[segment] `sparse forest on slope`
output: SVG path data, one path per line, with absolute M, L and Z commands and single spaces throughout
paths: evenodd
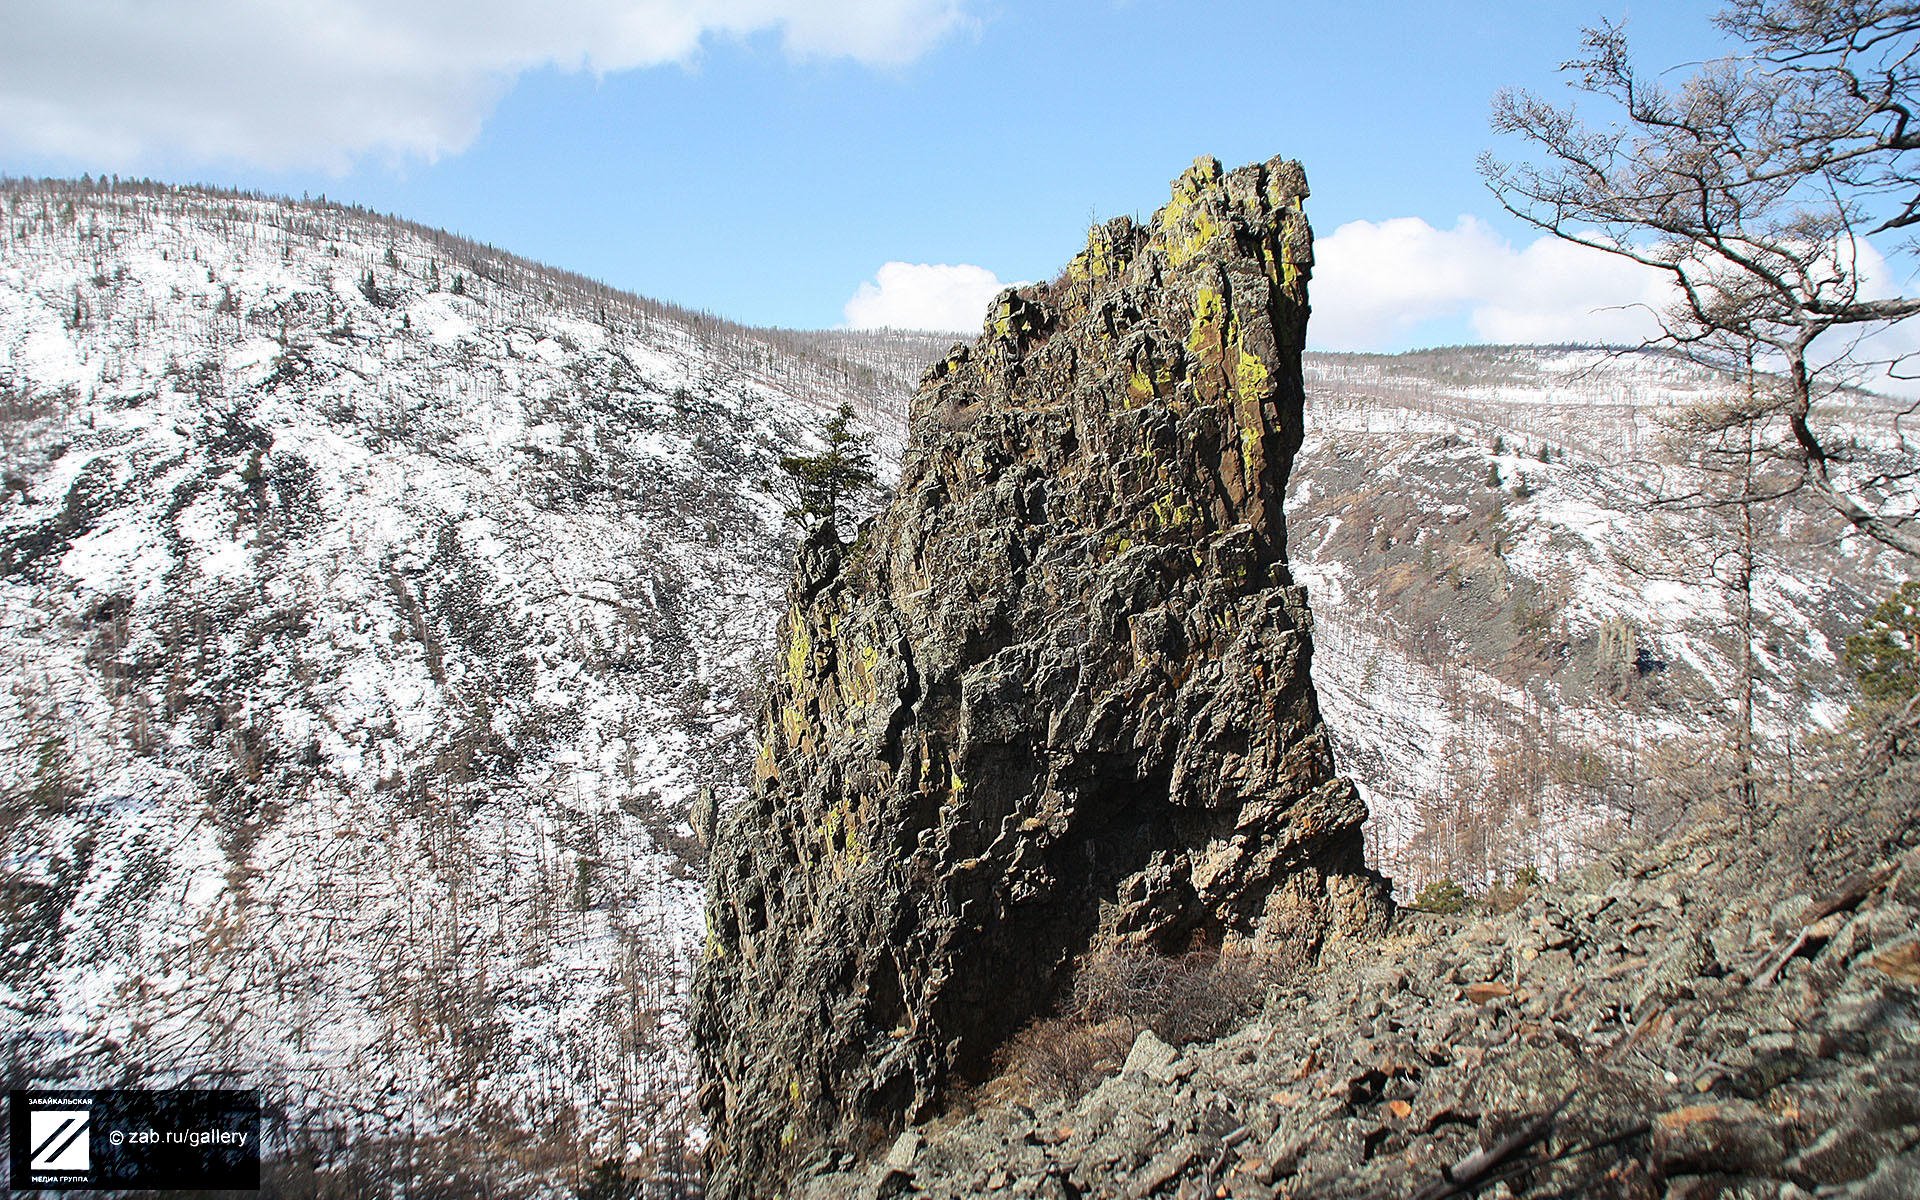
M 1683 433 L 1690 413 L 1726 400 L 1736 382 L 1668 355 L 1580 348 L 1477 347 L 1394 355 L 1309 355 L 1307 436 L 1287 505 L 1295 570 L 1309 586 L 1316 624 L 1315 676 L 1343 767 L 1369 792 L 1371 852 L 1408 898 L 1435 878 L 1454 877 L 1476 891 L 1532 868 L 1551 874 L 1594 858 L 1630 828 L 1658 831 L 1700 801 L 1738 789 L 1742 681 L 1753 679 L 1756 770 L 1788 780 L 1811 743 L 1840 729 L 1859 692 L 1841 660 L 1846 638 L 1909 566 L 1808 496 L 1754 512 L 1750 618 L 1736 565 L 1742 536 L 1728 481 Z M 1902 459 L 1896 422 L 1905 405 L 1861 392 L 1834 397 L 1832 420 L 1862 472 L 1891 469 Z
M 785 333 L 753 331 L 636 298 L 433 231 L 332 206 L 155 187 L 13 183 L 0 190 L 0 453 L 0 637 L 5 889 L 0 912 L 0 1003 L 6 1075 L 39 1084 L 245 1081 L 283 1110 L 281 1135 L 317 1146 L 322 1173 L 560 1185 L 590 1161 L 671 1154 L 681 1095 L 680 978 L 699 903 L 685 814 L 697 788 L 735 789 L 790 530 L 758 484 L 842 401 L 870 424 L 894 378 Z

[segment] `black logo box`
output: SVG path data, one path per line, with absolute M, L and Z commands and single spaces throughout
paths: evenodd
M 28 1089 L 9 1092 L 9 1177 L 13 1192 L 142 1188 L 258 1190 L 260 1180 L 260 1106 L 257 1092 L 233 1090 L 92 1090 Z M 90 1163 L 85 1172 L 32 1170 L 31 1114 L 35 1110 L 87 1110 L 89 1115 Z

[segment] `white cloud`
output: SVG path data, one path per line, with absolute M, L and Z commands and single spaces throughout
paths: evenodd
M 1476 302 L 1470 317 L 1476 334 L 1489 341 L 1523 343 L 1576 341 L 1633 344 L 1660 332 L 1654 314 L 1670 306 L 1679 296 L 1664 274 L 1629 259 L 1544 235 L 1501 264 L 1494 286 Z
M 972 333 L 981 328 L 989 302 L 1005 285 L 988 269 L 970 264 L 913 264 L 893 260 L 880 267 L 873 281 L 863 282 L 844 308 L 847 325 L 856 329 L 888 328 Z
M 1380 222 L 1356 221 L 1341 226 L 1315 245 L 1315 268 L 1310 291 L 1314 310 L 1309 329 L 1314 342 L 1327 348 L 1360 349 L 1386 345 L 1421 323 L 1458 313 L 1486 288 L 1489 263 L 1499 257 L 1505 246 L 1484 224 L 1464 216 L 1452 231 L 1440 231 L 1418 218 L 1396 218 Z
M 5 36 L 0 38 L 0 147 L 122 167 L 161 152 L 201 161 L 237 160 L 269 167 L 321 166 L 343 170 L 363 154 L 430 159 L 465 148 L 518 74 L 541 67 L 600 74 L 687 60 L 709 39 L 770 33 L 795 58 L 844 57 L 875 66 L 903 65 L 966 23 L 969 0 L 423 0 L 45 0 L 7 8 Z
M 1316 243 L 1309 336 L 1314 349 L 1387 350 L 1460 339 L 1500 343 L 1588 342 L 1633 345 L 1660 333 L 1653 311 L 1669 308 L 1679 296 L 1664 274 L 1621 257 L 1544 235 L 1518 248 L 1473 216 L 1462 216 L 1451 230 L 1437 229 L 1419 218 L 1350 222 Z M 1845 357 L 1858 367 L 1848 378 L 1894 395 L 1920 396 L 1920 379 L 1890 378 L 1885 365 L 1897 361 L 1899 376 L 1920 376 L 1920 318 L 1858 338 L 1835 332 L 1815 343 L 1815 362 Z M 1856 242 L 1863 298 L 1899 295 L 1899 272 L 1875 246 Z
M 1430 321 L 1463 320 L 1475 338 L 1494 342 L 1636 342 L 1658 331 L 1649 308 L 1663 307 L 1673 295 L 1659 273 L 1625 259 L 1545 235 L 1520 249 L 1473 216 L 1462 216 L 1451 230 L 1437 229 L 1419 218 L 1350 222 L 1316 243 L 1310 340 L 1318 348 L 1360 350 L 1395 348 L 1416 328 Z

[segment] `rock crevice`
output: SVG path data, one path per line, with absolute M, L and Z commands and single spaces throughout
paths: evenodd
M 1311 616 L 1287 569 L 1281 498 L 1301 433 L 1301 370 L 1312 248 L 1301 168 L 1281 159 L 1225 172 L 1205 158 L 1176 180 L 1171 201 L 1144 227 L 1124 217 L 1095 228 L 1059 280 L 1000 294 L 980 338 L 930 367 L 912 405 L 908 448 L 896 497 L 848 548 L 826 527 L 804 545 L 784 616 L 751 797 L 724 820 L 713 848 L 708 945 L 695 990 L 694 1034 L 703 1069 L 715 1195 L 765 1194 L 821 1153 L 862 1152 L 933 1112 L 953 1086 L 985 1077 L 1003 1040 L 1053 1001 L 1076 956 L 1098 940 L 1182 951 L 1199 945 L 1310 961 L 1328 943 L 1377 933 L 1389 911 L 1383 885 L 1363 866 L 1360 798 L 1334 771 L 1310 682 Z

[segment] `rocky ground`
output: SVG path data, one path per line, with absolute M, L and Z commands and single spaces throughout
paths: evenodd
M 1221 1041 L 1176 1048 L 1143 1031 L 1120 1069 L 1079 1100 L 982 1101 L 972 1113 L 907 1131 L 876 1166 L 823 1159 L 795 1196 L 1226 1197 L 1773 1197 L 1838 1196 L 1892 1200 L 1920 1196 L 1920 824 L 1915 769 L 1801 798 L 1750 834 L 1735 819 L 1706 815 L 1663 843 L 1623 848 L 1575 878 L 1544 886 L 1505 915 L 1450 917 L 1404 912 L 1386 941 L 1336 954 L 1271 991 L 1260 1017 Z

